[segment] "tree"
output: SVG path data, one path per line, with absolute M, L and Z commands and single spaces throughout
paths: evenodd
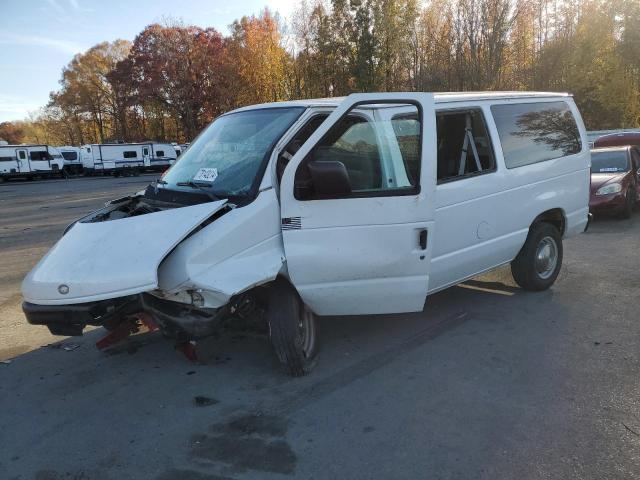
M 24 127 L 20 123 L 16 122 L 2 122 L 0 125 L 0 140 L 4 140 L 10 144 L 18 144 L 22 143 L 24 136 Z
M 165 26 L 154 24 L 145 28 L 134 41 L 128 63 L 121 63 L 113 78 L 126 85 L 126 78 L 131 78 L 131 84 L 127 86 L 129 91 L 135 91 L 138 102 L 160 122 L 159 137 L 166 138 L 165 115 L 171 116 L 180 126 L 185 138 L 192 139 L 198 132 L 212 117 L 221 113 L 228 108 L 227 99 L 223 92 L 227 91 L 225 83 L 223 63 L 226 55 L 226 49 L 221 35 L 213 28 L 203 29 L 198 27 L 176 24 Z

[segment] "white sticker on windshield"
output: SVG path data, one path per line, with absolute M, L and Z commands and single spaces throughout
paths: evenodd
M 218 175 L 218 171 L 217 168 L 200 168 L 192 180 L 197 181 L 203 181 L 213 183 L 216 179 Z
M 614 167 L 607 167 L 599 169 L 601 170 L 599 171 L 603 172 L 617 172 L 618 170 L 618 168 Z

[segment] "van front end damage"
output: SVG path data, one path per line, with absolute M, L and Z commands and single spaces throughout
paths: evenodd
M 120 339 L 137 330 L 141 323 L 162 330 L 163 334 L 183 342 L 208 336 L 215 332 L 226 318 L 249 316 L 259 303 L 261 287 L 285 272 L 285 258 L 279 226 L 280 222 L 275 191 L 260 192 L 254 202 L 236 209 L 224 200 L 151 212 L 127 199 L 109 203 L 107 207 L 76 222 L 23 281 L 23 310 L 30 324 L 47 326 L 54 335 L 81 335 L 86 326 L 104 326 L 113 338 Z
M 87 326 L 101 326 L 112 332 L 122 323 L 130 322 L 141 314 L 148 314 L 152 321 L 169 336 L 180 338 L 200 338 L 211 334 L 219 324 L 223 314 L 223 309 L 200 308 L 161 299 L 147 293 L 143 293 L 119 298 L 69 305 L 39 305 L 23 301 L 22 307 L 28 322 L 34 325 L 46 325 L 53 335 L 79 336 Z

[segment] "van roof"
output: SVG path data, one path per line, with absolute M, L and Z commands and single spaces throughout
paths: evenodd
M 436 104 L 441 103 L 501 99 L 539 98 L 560 97 L 567 97 L 571 96 L 569 93 L 549 92 L 514 91 L 485 91 L 481 92 L 438 92 L 434 93 L 434 99 Z M 329 98 L 319 98 L 266 103 L 247 106 L 234 110 L 235 112 L 262 108 L 281 107 L 336 107 L 347 97 L 331 97 Z

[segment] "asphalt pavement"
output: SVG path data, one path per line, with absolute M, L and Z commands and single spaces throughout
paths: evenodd
M 11 182 L 0 185 L 0 338 L 0 365 L 0 478 L 49 480 L 78 479 L 441 479 L 640 479 L 640 314 L 640 211 L 630 220 L 596 219 L 587 233 L 565 241 L 564 266 L 554 288 L 542 293 L 527 293 L 516 287 L 506 267 L 429 297 L 422 313 L 363 317 L 328 317 L 319 319 L 321 350 L 318 367 L 307 377 L 293 380 L 282 373 L 264 335 L 237 329 L 197 344 L 203 363 L 192 364 L 159 334 L 141 334 L 106 353 L 93 346 L 105 332 L 98 328 L 76 338 L 51 337 L 45 328 L 27 325 L 19 309 L 21 279 L 55 241 L 67 224 L 108 200 L 143 188 L 153 177 L 101 178 L 40 182 Z

